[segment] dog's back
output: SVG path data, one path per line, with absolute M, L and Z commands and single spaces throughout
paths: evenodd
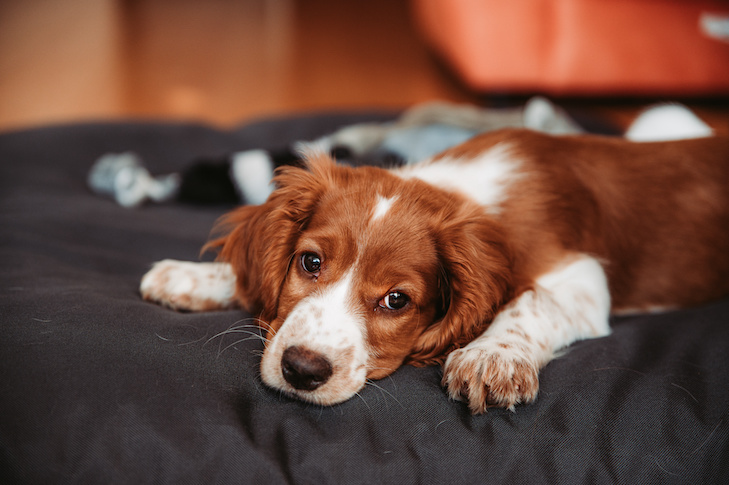
M 504 227 L 512 232 L 510 240 L 517 241 L 518 261 L 528 268 L 539 268 L 538 260 L 550 261 L 552 253 L 565 249 L 594 255 L 604 261 L 615 309 L 686 306 L 697 304 L 729 294 L 729 138 L 715 137 L 665 142 L 637 143 L 618 138 L 594 136 L 552 137 L 525 130 L 509 130 L 484 135 L 443 155 L 451 160 L 473 158 L 495 146 L 508 147 L 511 156 L 520 161 L 517 182 L 511 184 L 500 215 Z

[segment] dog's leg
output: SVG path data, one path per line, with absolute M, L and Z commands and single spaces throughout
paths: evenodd
M 466 400 L 473 413 L 482 413 L 489 407 L 504 407 L 514 410 L 515 404 L 533 401 L 537 395 L 539 370 L 555 357 L 555 352 L 579 339 L 603 336 L 609 333 L 610 298 L 605 273 L 599 262 L 593 258 L 581 255 L 573 256 L 552 271 L 539 277 L 533 287 L 516 298 L 502 309 L 484 333 L 465 347 L 451 353 L 445 363 L 443 382 L 452 398 Z
M 207 311 L 228 309 L 238 306 L 235 298 L 236 278 L 229 263 L 219 263 L 187 262 L 172 260 L 164 260 L 156 263 L 143 277 L 140 286 L 140 291 L 144 299 L 158 303 L 176 310 L 189 311 Z

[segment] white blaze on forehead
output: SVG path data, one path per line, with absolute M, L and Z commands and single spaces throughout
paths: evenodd
M 462 193 L 487 208 L 489 212 L 498 213 L 500 204 L 506 199 L 509 186 L 519 177 L 518 171 L 522 162 L 513 156 L 510 145 L 504 143 L 500 143 L 471 159 L 445 157 L 432 162 L 426 162 L 405 168 L 399 174 L 404 178 L 416 178 L 438 187 Z
M 374 209 L 373 214 L 371 221 L 375 221 L 385 216 L 390 210 L 395 202 L 397 201 L 398 197 L 385 197 L 378 195 L 376 204 Z

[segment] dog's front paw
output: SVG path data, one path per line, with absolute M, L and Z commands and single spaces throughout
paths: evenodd
M 225 263 L 200 263 L 171 260 L 164 260 L 156 263 L 143 277 L 140 286 L 140 293 L 144 299 L 178 310 L 187 311 L 205 311 L 227 309 L 235 306 L 235 283 L 236 279 L 229 265 Z
M 485 412 L 488 407 L 503 407 L 513 411 L 516 404 L 531 402 L 536 398 L 539 385 L 538 379 L 539 367 L 536 361 L 526 349 L 517 347 L 515 343 L 492 341 L 473 343 L 465 348 L 451 352 L 445 364 L 442 383 L 446 387 L 451 398 L 466 401 L 472 413 L 477 414 Z

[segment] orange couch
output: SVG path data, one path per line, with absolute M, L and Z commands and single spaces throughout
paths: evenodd
M 729 1 L 710 0 L 412 0 L 415 19 L 430 44 L 472 89 L 487 92 L 543 92 L 556 95 L 660 95 L 683 96 L 729 94 Z

